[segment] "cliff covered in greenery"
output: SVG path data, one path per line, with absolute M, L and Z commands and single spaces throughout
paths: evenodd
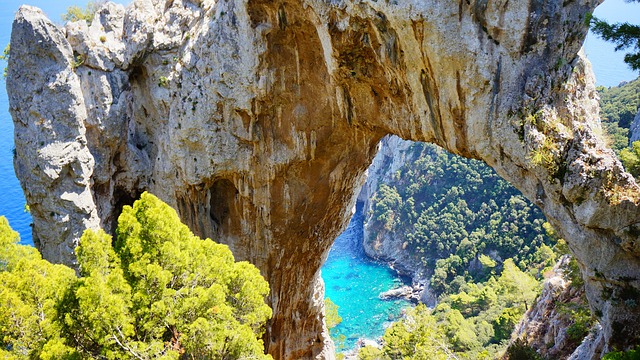
M 481 161 L 466 159 L 449 153 L 434 145 L 415 143 L 407 147 L 401 147 L 405 163 L 379 185 L 378 191 L 368 204 L 369 210 L 365 227 L 364 247 L 368 255 L 391 262 L 395 268 L 414 276 L 414 282 L 426 284 L 427 291 L 439 298 L 434 311 L 419 307 L 388 331 L 383 340 L 383 355 L 392 359 L 396 355 L 407 356 L 416 343 L 432 349 L 446 347 L 446 351 L 437 352 L 446 358 L 447 351 L 475 359 L 492 358 L 505 349 L 514 327 L 528 308 L 532 306 L 541 288 L 540 283 L 544 272 L 554 264 L 556 255 L 552 249 L 556 241 L 546 234 L 545 227 L 550 228 L 540 210 Z M 416 321 L 424 321 L 422 330 L 408 329 Z M 408 338 L 396 333 L 404 330 L 413 334 Z M 381 170 L 371 169 L 374 174 L 389 168 L 382 164 Z M 419 351 L 428 357 L 431 351 L 425 348 Z M 431 337 L 428 343 L 423 340 L 425 336 Z
M 632 128 L 634 119 L 640 110 L 640 78 L 614 87 L 607 88 L 603 86 L 597 87 L 600 98 L 600 116 L 602 123 L 610 142 L 611 147 L 619 155 L 622 150 L 629 147 L 631 142 L 640 139 L 640 124 L 636 124 L 636 128 Z
M 449 153 L 434 145 L 414 143 L 408 151 L 412 154 L 409 159 L 394 175 L 391 181 L 381 184 L 370 203 L 365 229 L 364 247 L 369 255 L 386 260 L 404 262 L 396 265 L 401 268 L 409 268 L 410 275 L 417 274 L 431 279 L 431 289 L 438 294 L 456 291 L 462 282 L 486 280 L 489 274 L 499 268 L 504 260 L 510 258 L 523 270 L 544 267 L 551 255 L 552 241 L 546 236 L 543 226 L 545 220 L 540 210 L 481 161 L 466 159 Z

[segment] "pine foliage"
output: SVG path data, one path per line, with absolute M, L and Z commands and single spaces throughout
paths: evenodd
M 267 359 L 261 338 L 266 321 L 271 317 L 271 309 L 263 302 L 270 289 L 255 266 L 245 262 L 236 262 L 227 246 L 198 238 L 180 221 L 176 212 L 153 195 L 146 193 L 131 207 L 125 206 L 118 222 L 116 244 L 107 233 L 88 230 L 84 233 L 76 250 L 79 268 L 79 277 L 68 267 L 52 264 L 42 259 L 37 251 L 30 247 L 17 245 L 17 234 L 10 229 L 5 219 L 0 217 L 0 352 L 8 358 L 79 359 L 97 358 L 112 359 L 246 359 Z

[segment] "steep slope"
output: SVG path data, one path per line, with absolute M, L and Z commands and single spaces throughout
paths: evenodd
M 634 118 L 633 123 L 632 121 L 631 126 L 630 133 L 631 133 L 630 138 L 630 142 L 632 142 L 640 140 L 640 107 L 637 113 Z
M 640 136 L 639 130 L 634 118 L 640 109 L 640 79 L 636 79 L 613 87 L 607 88 L 600 86 L 597 88 L 600 98 L 600 103 L 601 109 L 600 116 L 602 120 L 603 127 L 607 132 L 610 139 L 611 147 L 617 153 L 624 148 L 630 146 L 632 142 L 637 140 Z
M 178 209 L 181 217 L 199 236 L 213 237 L 229 245 L 237 259 L 252 261 L 271 284 L 270 302 L 274 312 L 265 337 L 268 351 L 280 360 L 331 356 L 323 351 L 329 340 L 323 331 L 323 305 L 319 269 L 335 236 L 346 224 L 365 170 L 385 134 L 437 144 L 454 153 L 483 160 L 535 202 L 564 237 L 581 265 L 590 304 L 602 321 L 605 346 L 625 348 L 639 336 L 640 309 L 623 301 L 640 293 L 640 190 L 598 136 L 596 94 L 589 66 L 578 53 L 587 32 L 583 19 L 599 1 L 468 1 L 228 0 L 136 0 L 128 9 L 109 4 L 99 11 L 90 28 L 78 22 L 59 29 L 37 9 L 25 6 L 18 11 L 13 27 L 7 83 L 16 141 L 15 167 L 34 217 L 34 240 L 48 260 L 74 264 L 73 249 L 83 228 L 111 227 L 121 208 L 147 189 Z
M 547 359 L 566 359 L 573 355 L 574 351 L 589 332 L 591 326 L 590 315 L 585 303 L 583 284 L 573 284 L 570 275 L 570 257 L 565 255 L 558 262 L 544 283 L 542 293 L 538 298 L 535 304 L 525 313 L 523 318 L 516 327 L 512 335 L 513 339 L 521 339 L 526 344 L 537 350 L 540 355 Z M 574 356 L 578 356 L 577 352 Z
M 490 168 L 481 162 L 453 155 L 434 145 L 418 143 L 394 150 L 396 169 L 380 169 L 381 175 L 380 185 L 368 203 L 366 222 L 364 226 L 364 249 L 369 256 L 394 262 L 394 267 L 401 267 L 417 280 L 432 278 L 437 261 L 454 256 L 459 263 L 454 271 L 459 275 L 467 275 L 467 280 L 483 278 L 479 256 L 488 256 L 500 263 L 505 259 L 512 258 L 523 268 L 533 265 L 533 255 L 542 244 L 551 245 L 542 226 L 544 218 L 538 208 L 525 199 L 518 191 L 503 180 Z M 390 153 L 394 151 L 390 142 L 383 142 L 383 150 Z M 436 293 L 441 294 L 445 289 L 441 281 L 436 285 Z M 379 169 L 375 159 L 370 172 Z M 438 279 L 449 282 L 453 280 L 453 276 L 449 279 Z

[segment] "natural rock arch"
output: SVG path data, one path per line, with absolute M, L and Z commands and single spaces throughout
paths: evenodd
M 147 189 L 177 208 L 183 220 L 198 234 L 229 244 L 237 258 L 249 260 L 258 266 L 271 285 L 270 301 L 275 313 L 265 335 L 268 350 L 275 358 L 292 359 L 326 356 L 327 335 L 322 333 L 323 291 L 318 272 L 336 235 L 347 223 L 356 192 L 380 139 L 389 132 L 411 140 L 433 142 L 456 154 L 482 159 L 537 204 L 569 243 L 584 272 L 590 304 L 603 323 L 604 345 L 623 347 L 639 337 L 640 309 L 631 302 L 640 293 L 640 189 L 598 137 L 597 99 L 589 66 L 578 53 L 587 30 L 583 19 L 599 1 L 559 1 L 292 0 L 138 0 L 126 9 L 112 4 L 101 9 L 89 29 L 82 23 L 68 24 L 64 33 L 35 8 L 21 7 L 14 22 L 7 86 L 15 125 L 16 169 L 34 218 L 34 240 L 48 260 L 73 264 L 73 247 L 86 227 L 111 226 L 121 206 Z

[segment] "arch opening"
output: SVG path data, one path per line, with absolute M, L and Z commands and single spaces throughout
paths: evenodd
M 509 307 L 517 309 L 518 320 L 534 303 L 535 292 L 531 286 L 541 283 L 561 255 L 554 245 L 557 241 L 547 234 L 543 225 L 549 226 L 540 210 L 484 163 L 452 154 L 433 144 L 411 142 L 392 136 L 382 140 L 380 149 L 368 171 L 368 178 L 360 192 L 357 207 L 348 229 L 338 238 L 323 269 L 327 295 L 347 313 L 341 314 L 346 321 L 331 332 L 339 350 L 352 350 L 357 342 L 362 342 L 353 333 L 364 328 L 362 324 L 348 323 L 353 317 L 377 329 L 369 329 L 368 336 L 382 336 L 382 322 L 398 319 L 400 304 L 380 305 L 376 302 L 404 299 L 433 307 L 440 302 L 461 313 L 472 330 L 478 318 L 501 330 L 499 334 L 473 340 L 473 346 L 497 351 L 495 345 L 511 334 L 513 323 L 507 331 L 497 325 L 502 311 Z M 509 283 L 508 276 L 515 272 L 530 281 L 518 291 L 526 294 L 517 299 L 478 306 L 458 300 L 452 303 L 451 298 L 478 297 L 480 291 L 497 292 L 500 297 L 516 299 L 500 286 Z M 562 301 L 574 300 L 583 312 L 590 312 L 583 291 L 571 288 L 575 296 L 565 296 Z M 578 343 L 553 348 L 551 355 L 573 351 Z M 366 310 L 367 318 L 380 319 L 379 324 L 349 312 Z M 446 323 L 447 312 L 439 311 L 439 323 Z M 370 294 L 361 287 L 372 286 L 373 300 L 365 298 Z M 373 272 L 383 279 L 371 280 L 365 275 Z M 452 350 L 464 352 L 452 341 L 449 345 Z M 402 283 L 397 275 L 410 277 L 408 283 Z M 564 317 L 565 326 L 570 326 L 572 319 Z M 352 258 L 350 265 L 344 265 L 345 257 Z M 384 270 L 369 269 L 369 266 L 382 266 Z M 505 267 L 509 273 L 501 276 Z M 371 260 L 384 262 L 377 265 Z M 385 274 L 388 266 L 393 270 Z

